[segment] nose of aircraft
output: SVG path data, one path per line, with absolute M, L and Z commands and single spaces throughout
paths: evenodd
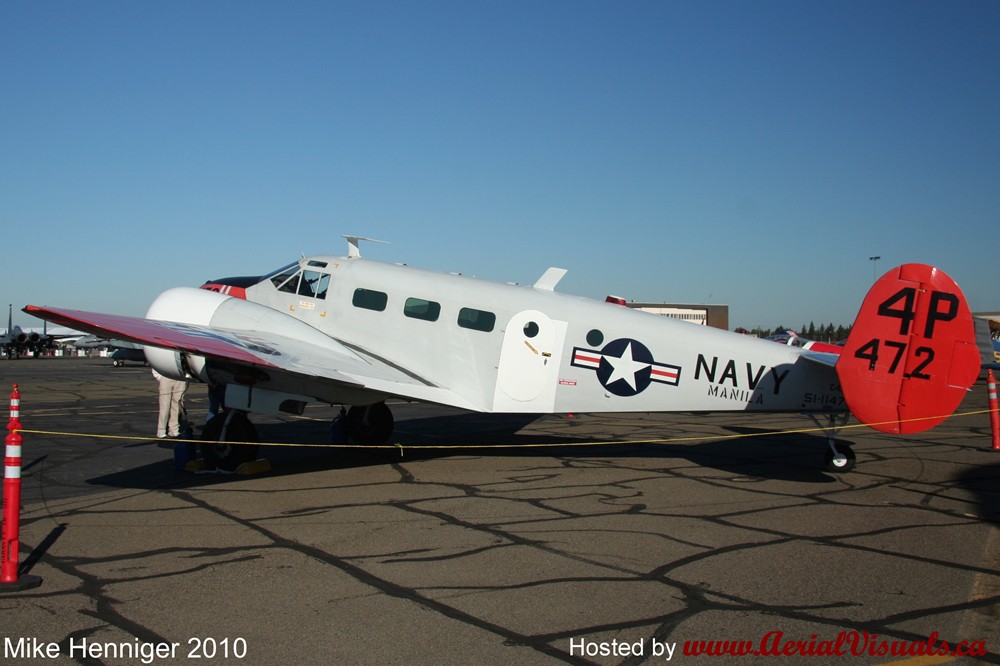
M 222 278 L 207 281 L 199 288 L 246 300 L 246 288 L 255 284 L 260 281 L 261 277 L 233 277 L 229 278 Z

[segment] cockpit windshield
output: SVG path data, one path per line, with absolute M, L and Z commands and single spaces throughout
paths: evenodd
M 302 270 L 297 262 L 278 269 L 265 276 L 262 281 L 269 279 L 276 289 L 281 292 L 295 294 L 313 299 L 325 299 L 330 281 L 330 274 L 314 270 Z M 320 262 L 309 262 L 310 267 L 324 266 L 327 264 Z
M 273 280 L 276 276 L 287 273 L 291 269 L 296 269 L 298 266 L 298 262 L 293 262 L 283 266 L 264 275 L 260 280 L 262 282 L 269 279 Z
M 296 263 L 282 271 L 271 276 L 270 280 L 279 291 L 285 291 L 294 293 L 297 287 L 299 270 L 298 264 Z

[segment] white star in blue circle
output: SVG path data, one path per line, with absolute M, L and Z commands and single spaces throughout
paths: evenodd
M 628 339 L 618 339 L 611 342 L 602 349 L 602 358 L 597 373 L 599 381 L 610 392 L 616 395 L 626 397 L 638 394 L 645 390 L 651 382 L 653 359 L 652 353 L 640 342 Z

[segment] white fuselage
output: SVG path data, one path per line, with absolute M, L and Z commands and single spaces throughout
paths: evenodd
M 280 291 L 277 280 L 267 279 L 245 289 L 246 299 L 302 321 L 363 355 L 401 369 L 431 386 L 446 388 L 464 400 L 459 406 L 487 412 L 530 413 L 684 411 L 844 411 L 844 401 L 834 369 L 806 360 L 801 349 L 651 314 L 608 303 L 556 293 L 548 288 L 503 284 L 352 257 L 310 257 L 299 262 L 300 268 L 309 271 L 311 287 Z M 322 402 L 341 402 L 341 391 L 308 381 L 296 390 Z

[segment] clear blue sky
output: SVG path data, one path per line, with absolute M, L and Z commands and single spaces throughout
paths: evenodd
M 49 305 L 140 316 L 160 290 L 223 276 L 263 273 L 306 254 L 344 253 L 344 232 L 391 241 L 364 248 L 371 258 L 530 284 L 551 264 L 570 269 L 559 290 L 599 298 L 611 292 L 633 300 L 728 303 L 732 326 L 851 322 L 874 273 L 911 260 L 936 264 L 959 281 L 975 310 L 999 309 L 997 248 L 1000 196 L 1000 3 L 993 1 L 693 1 L 215 2 L 8 2 L 0 4 L 0 218 L 4 232 L 1 303 Z M 14 323 L 41 324 L 18 312 Z

